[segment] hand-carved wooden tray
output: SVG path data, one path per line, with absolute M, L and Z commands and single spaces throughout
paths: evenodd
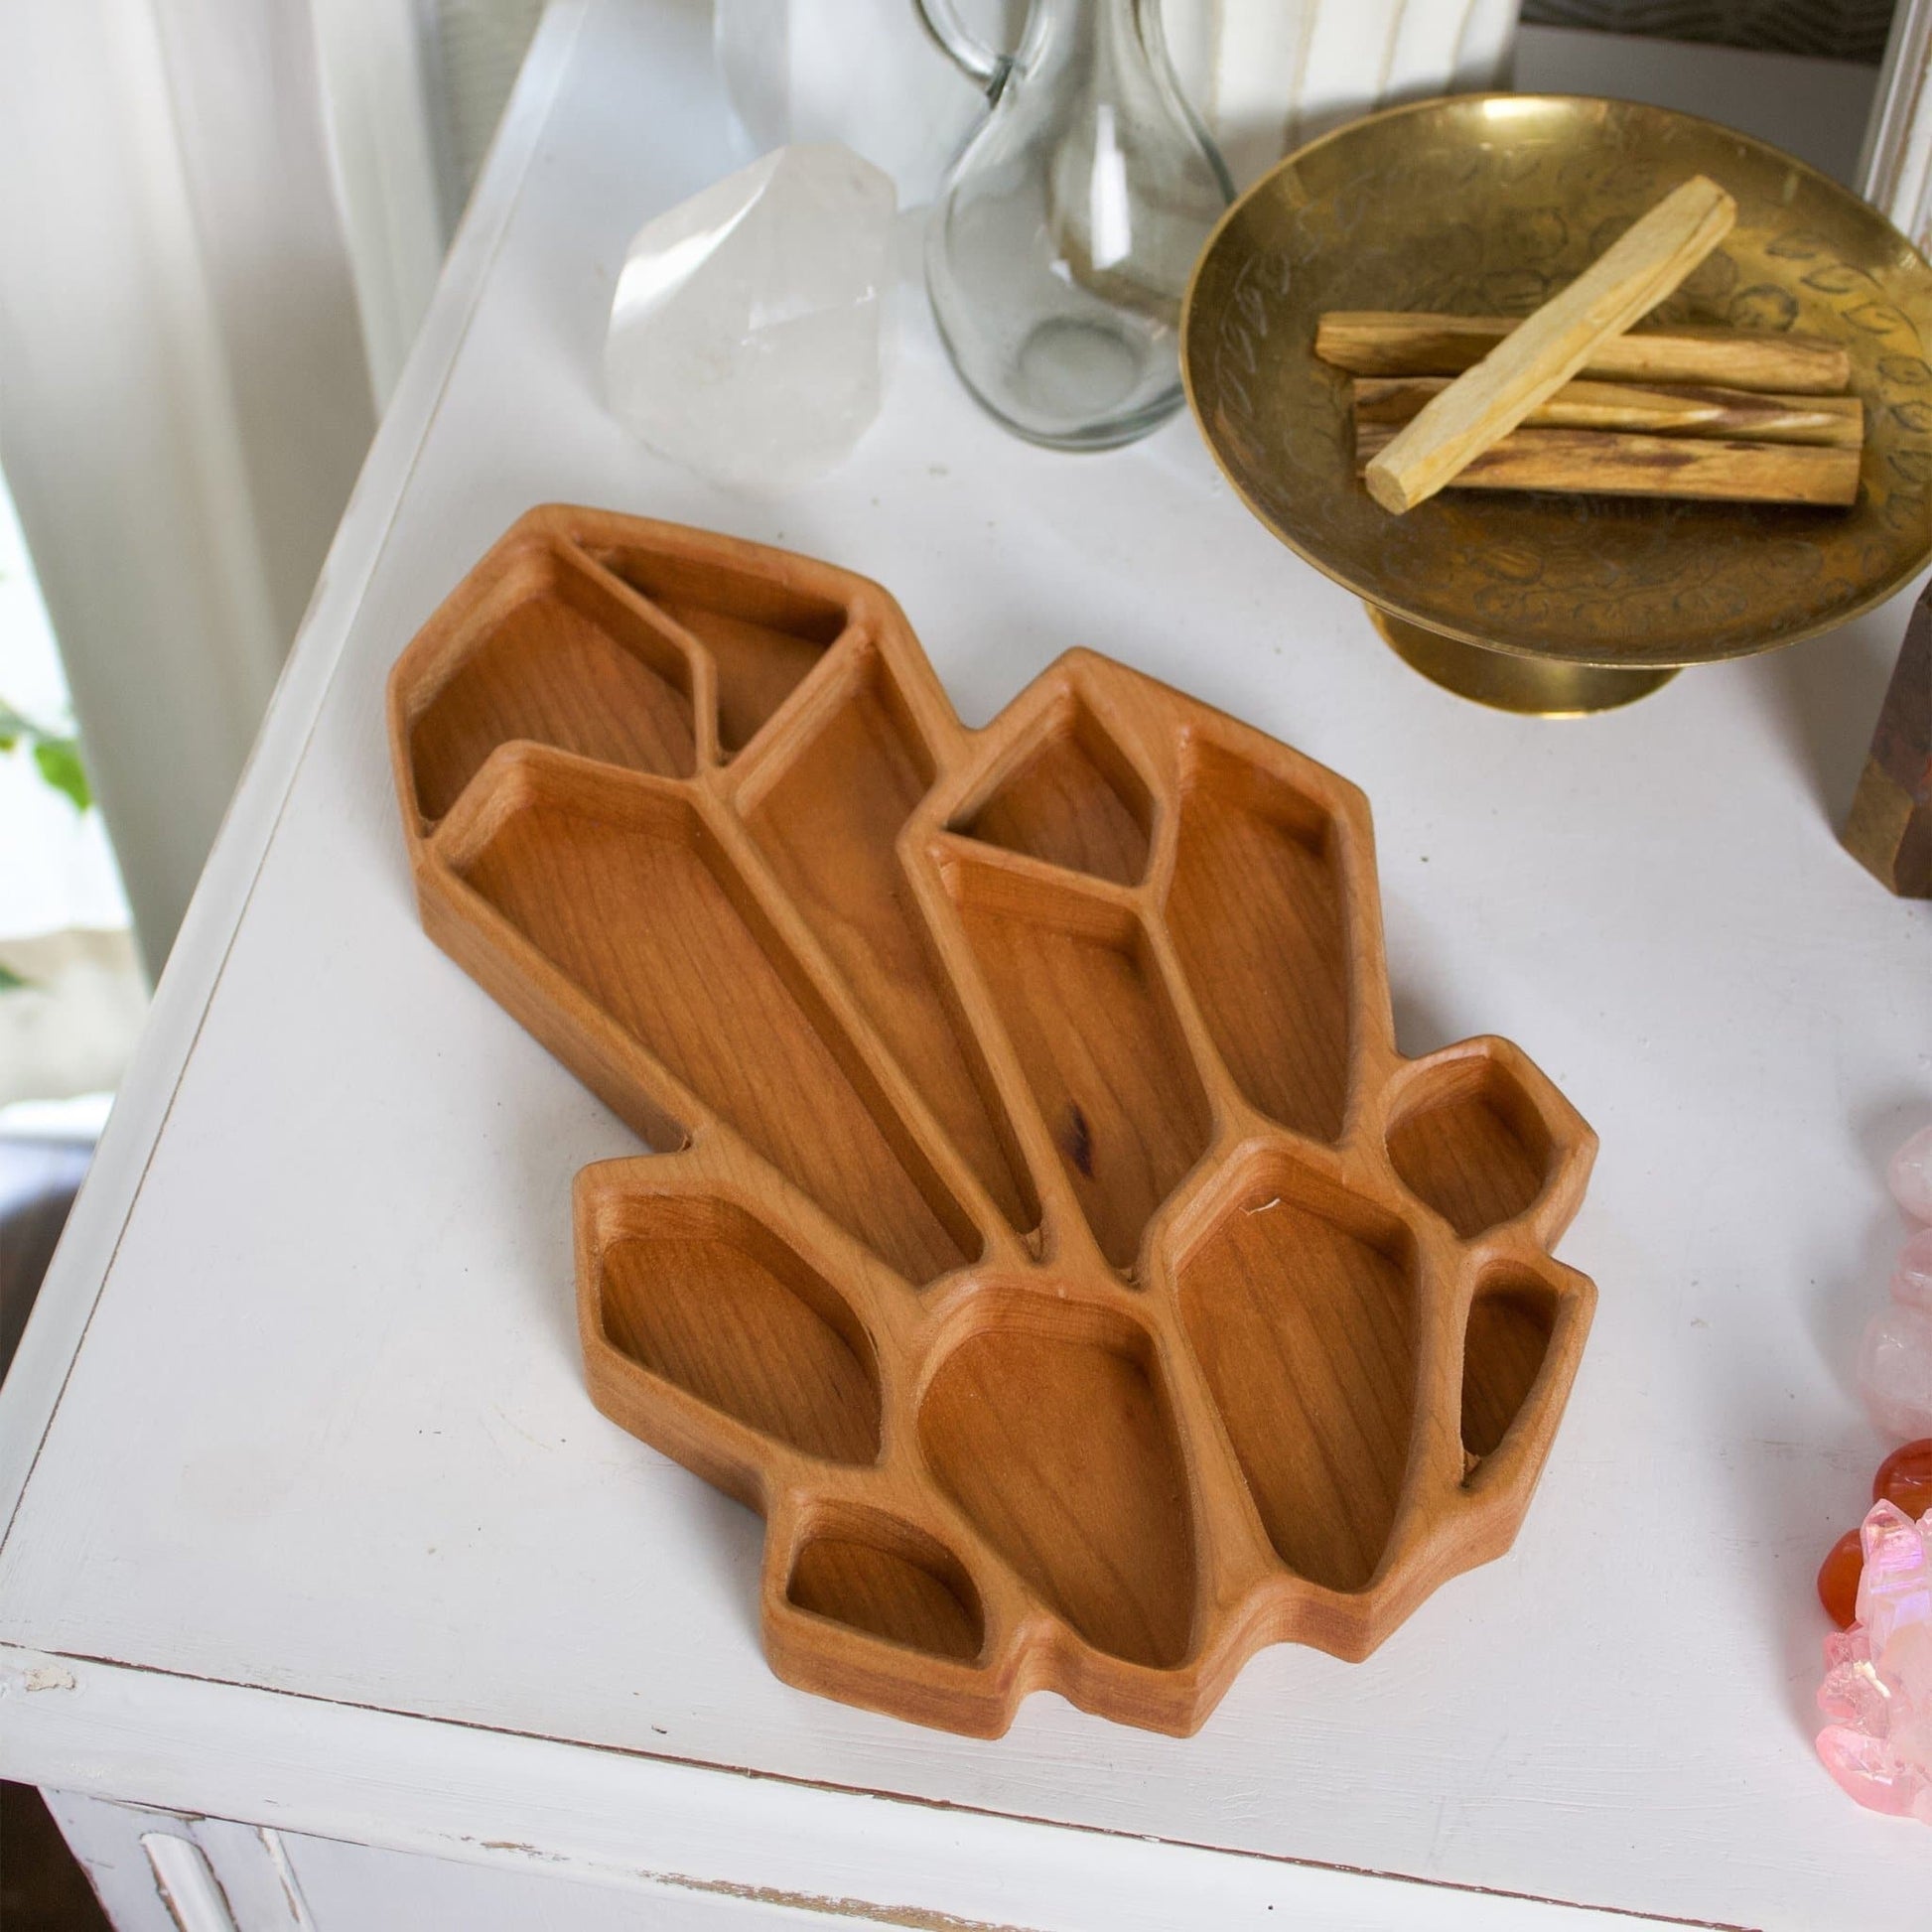
M 1198 1726 L 1255 1648 L 1291 1640 L 1360 1659 L 1444 1580 L 1509 1546 L 1549 1449 L 1587 1332 L 1594 1289 L 1547 1252 L 1579 1206 L 1595 1141 L 1583 1121 L 1514 1045 L 1481 1037 L 1409 1062 L 1394 1049 L 1367 806 L 1357 789 L 1280 744 L 1097 654 L 1069 652 L 981 733 L 963 730 L 897 606 L 879 586 L 825 565 L 720 536 L 589 510 L 547 508 L 523 517 L 453 594 L 397 663 L 389 694 L 395 767 L 425 928 L 522 1024 L 664 1154 L 593 1166 L 576 1183 L 580 1324 L 592 1396 L 621 1425 L 766 1516 L 762 1624 L 771 1666 L 793 1685 L 925 1724 L 996 1736 L 1036 1688 L 1118 1721 L 1184 1734 Z

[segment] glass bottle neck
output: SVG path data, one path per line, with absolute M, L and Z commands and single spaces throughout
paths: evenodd
M 1166 59 L 1159 33 L 1158 0 L 1034 0 L 1016 65 L 1023 72 L 1037 76 L 1072 69 L 1097 82 Z

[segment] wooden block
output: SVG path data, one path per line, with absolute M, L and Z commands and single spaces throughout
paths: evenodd
M 1784 394 L 1841 395 L 1851 383 L 1851 355 L 1841 344 L 1814 337 L 1713 328 L 1639 328 L 1597 344 L 1577 374 L 1609 380 L 1712 385 Z M 1478 363 L 1519 325 L 1517 319 L 1416 313 L 1334 311 L 1320 317 L 1314 353 L 1339 368 L 1364 375 L 1456 374 Z
M 1448 1577 L 1506 1549 L 1529 1501 L 1584 1342 L 1594 1290 L 1549 1254 L 1581 1200 L 1594 1138 L 1518 1048 L 1482 1037 L 1410 1062 L 1393 1042 L 1367 806 L 1354 787 L 1280 744 L 1107 659 L 1076 651 L 1047 670 L 983 732 L 962 728 L 899 610 L 880 587 L 825 565 L 720 536 L 592 511 L 534 510 L 480 564 L 401 656 L 390 683 L 392 757 L 424 924 L 443 946 L 662 1154 L 589 1168 L 576 1181 L 579 1327 L 591 1396 L 608 1416 L 767 1518 L 760 1608 L 771 1667 L 793 1684 L 917 1722 L 996 1736 L 1035 1687 L 1127 1724 L 1191 1732 L 1257 1646 L 1294 1640 L 1359 1659 Z
M 1782 395 L 1714 386 L 1644 384 L 1577 379 L 1554 392 L 1524 418 L 1523 428 L 1588 429 L 1658 435 L 1683 435 L 1858 449 L 1863 441 L 1863 408 L 1858 397 Z M 1357 377 L 1351 387 L 1356 422 L 1400 426 L 1449 385 L 1448 376 L 1369 377 Z
M 1932 590 L 1928 590 L 1915 605 L 1843 836 L 1844 845 L 1894 894 L 1907 897 L 1932 897 Z
M 1453 481 L 1452 487 L 1650 496 L 1842 507 L 1858 500 L 1861 453 L 1856 449 L 1638 435 L 1598 430 L 1518 429 L 1473 460 Z M 1396 432 L 1390 426 L 1364 424 L 1357 434 L 1357 467 L 1363 473 Z
M 1533 408 L 1580 371 L 1600 342 L 1622 334 L 1675 288 L 1731 229 L 1736 211 L 1734 200 L 1705 176 L 1688 180 L 1631 226 L 1605 253 L 1509 335 L 1478 364 L 1458 376 L 1371 460 L 1363 480 L 1378 504 L 1401 514 L 1439 490 L 1477 456 L 1515 428 Z

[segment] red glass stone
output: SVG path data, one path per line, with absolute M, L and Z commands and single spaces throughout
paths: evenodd
M 1932 1509 L 1932 1437 L 1905 1444 L 1879 1465 L 1873 1480 L 1872 1501 L 1889 1500 L 1915 1521 Z
M 1827 1613 L 1840 1629 L 1848 1628 L 1856 1617 L 1857 1598 L 1863 1568 L 1863 1552 L 1860 1532 L 1854 1529 L 1841 1537 L 1828 1554 L 1819 1572 L 1817 1585 L 1820 1600 Z

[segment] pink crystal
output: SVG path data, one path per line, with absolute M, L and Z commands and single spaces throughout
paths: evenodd
M 1917 1232 L 1908 1240 L 1899 1255 L 1890 1283 L 1893 1302 L 1919 1308 L 1932 1314 L 1932 1226 Z
M 1895 1439 L 1910 1440 L 1932 1435 L 1932 1313 L 1914 1306 L 1894 1302 L 1874 1315 L 1865 1330 L 1860 1347 L 1858 1378 L 1868 1414 L 1880 1432 Z
M 1890 1162 L 1887 1178 L 1893 1196 L 1906 1213 L 1921 1221 L 1932 1223 L 1932 1125 L 1915 1134 L 1898 1149 Z
M 1916 1524 L 1890 1502 L 1878 1502 L 1868 1513 L 1861 1530 L 1865 1562 L 1858 1596 L 1858 1621 L 1825 1641 L 1826 1674 L 1818 1695 L 1820 1710 L 1830 1722 L 1817 1737 L 1819 1756 L 1838 1783 L 1860 1803 L 1871 1809 L 1932 1824 L 1932 1511 Z

